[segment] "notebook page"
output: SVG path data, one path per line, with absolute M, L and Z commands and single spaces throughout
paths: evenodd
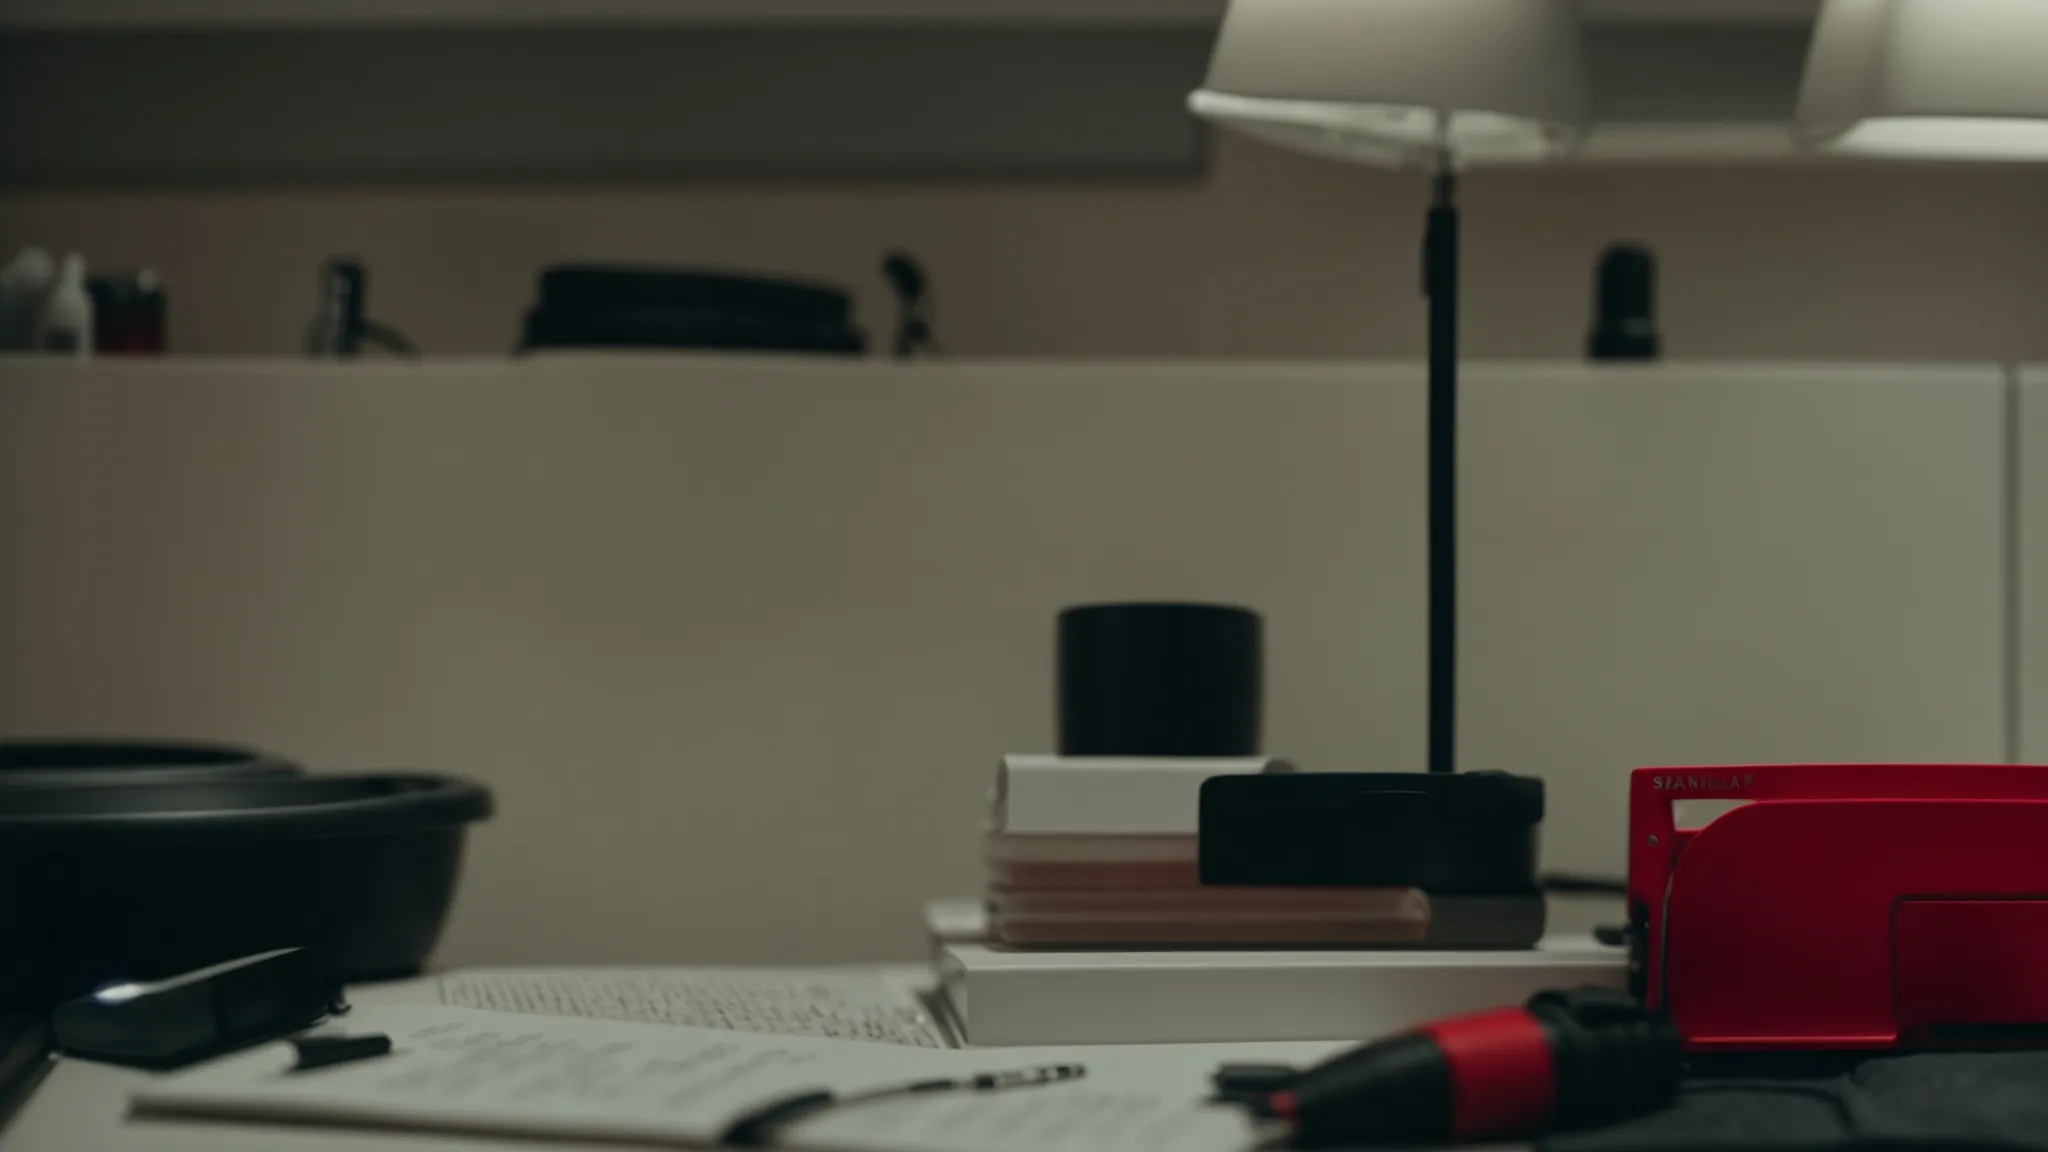
M 384 1031 L 396 1042 L 392 1055 L 301 1073 L 289 1072 L 289 1045 L 268 1045 L 149 1082 L 133 1098 L 137 1113 L 377 1126 L 415 1130 L 703 1145 L 735 1118 L 791 1093 L 825 1088 L 848 1092 L 924 1078 L 1012 1068 L 1018 1057 L 998 1051 L 949 1051 L 565 1018 L 523 1017 L 431 1006 L 360 1007 L 346 1022 L 349 1032 Z M 830 1112 L 785 1133 L 786 1146 L 818 1152 L 1158 1152 L 1241 1152 L 1254 1142 L 1250 1123 L 1235 1110 L 1200 1106 L 1201 1083 L 1110 1075 L 1066 1084 L 991 1093 L 946 1093 Z
M 439 978 L 439 1001 L 451 1006 L 531 1014 L 670 1024 L 774 1035 L 807 1036 L 930 1048 L 949 1047 L 952 1039 L 907 977 L 870 969 L 564 968 L 560 969 L 480 969 L 452 972 Z

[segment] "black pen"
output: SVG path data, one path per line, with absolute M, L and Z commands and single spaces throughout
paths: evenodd
M 387 1055 L 394 1049 L 390 1036 L 383 1034 L 365 1034 L 357 1036 L 307 1036 L 291 1040 L 297 1059 L 290 1071 L 300 1072 Z
M 1048 1085 L 1081 1079 L 1087 1074 L 1084 1065 L 1062 1064 L 952 1078 L 939 1078 L 903 1083 L 846 1095 L 820 1090 L 784 1097 L 748 1113 L 731 1123 L 719 1137 L 718 1144 L 725 1147 L 767 1147 L 774 1143 L 781 1130 L 825 1110 L 916 1095 L 951 1091 L 984 1092 Z

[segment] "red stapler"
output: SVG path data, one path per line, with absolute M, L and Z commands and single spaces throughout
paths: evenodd
M 1669 1015 L 1689 1053 L 1829 1052 L 2048 1043 L 2048 767 L 2007 765 L 1761 765 L 1637 770 L 1631 779 L 1629 873 L 1632 979 L 1638 1000 Z M 1678 830 L 1673 803 L 1701 799 L 1742 802 L 1697 830 Z

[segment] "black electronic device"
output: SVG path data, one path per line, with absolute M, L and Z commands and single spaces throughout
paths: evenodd
M 1538 827 L 1545 811 L 1542 780 L 1492 772 L 1450 774 L 1315 773 L 1218 776 L 1204 781 L 1200 792 L 1198 846 L 1200 878 L 1203 884 L 1272 887 L 1414 887 L 1434 895 L 1532 895 L 1539 890 L 1537 868 Z
M 297 947 L 245 957 L 156 981 L 115 983 L 55 1007 L 50 1024 L 60 1051 L 87 1059 L 152 1068 L 172 1068 L 308 1028 L 342 1007 L 338 986 L 314 953 Z

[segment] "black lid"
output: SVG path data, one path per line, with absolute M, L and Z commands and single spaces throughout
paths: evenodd
M 1191 603 L 1123 603 L 1071 607 L 1060 614 L 1058 628 L 1059 752 L 1066 756 L 1235 757 L 1258 753 L 1262 704 L 1262 632 L 1260 616 L 1244 607 Z

